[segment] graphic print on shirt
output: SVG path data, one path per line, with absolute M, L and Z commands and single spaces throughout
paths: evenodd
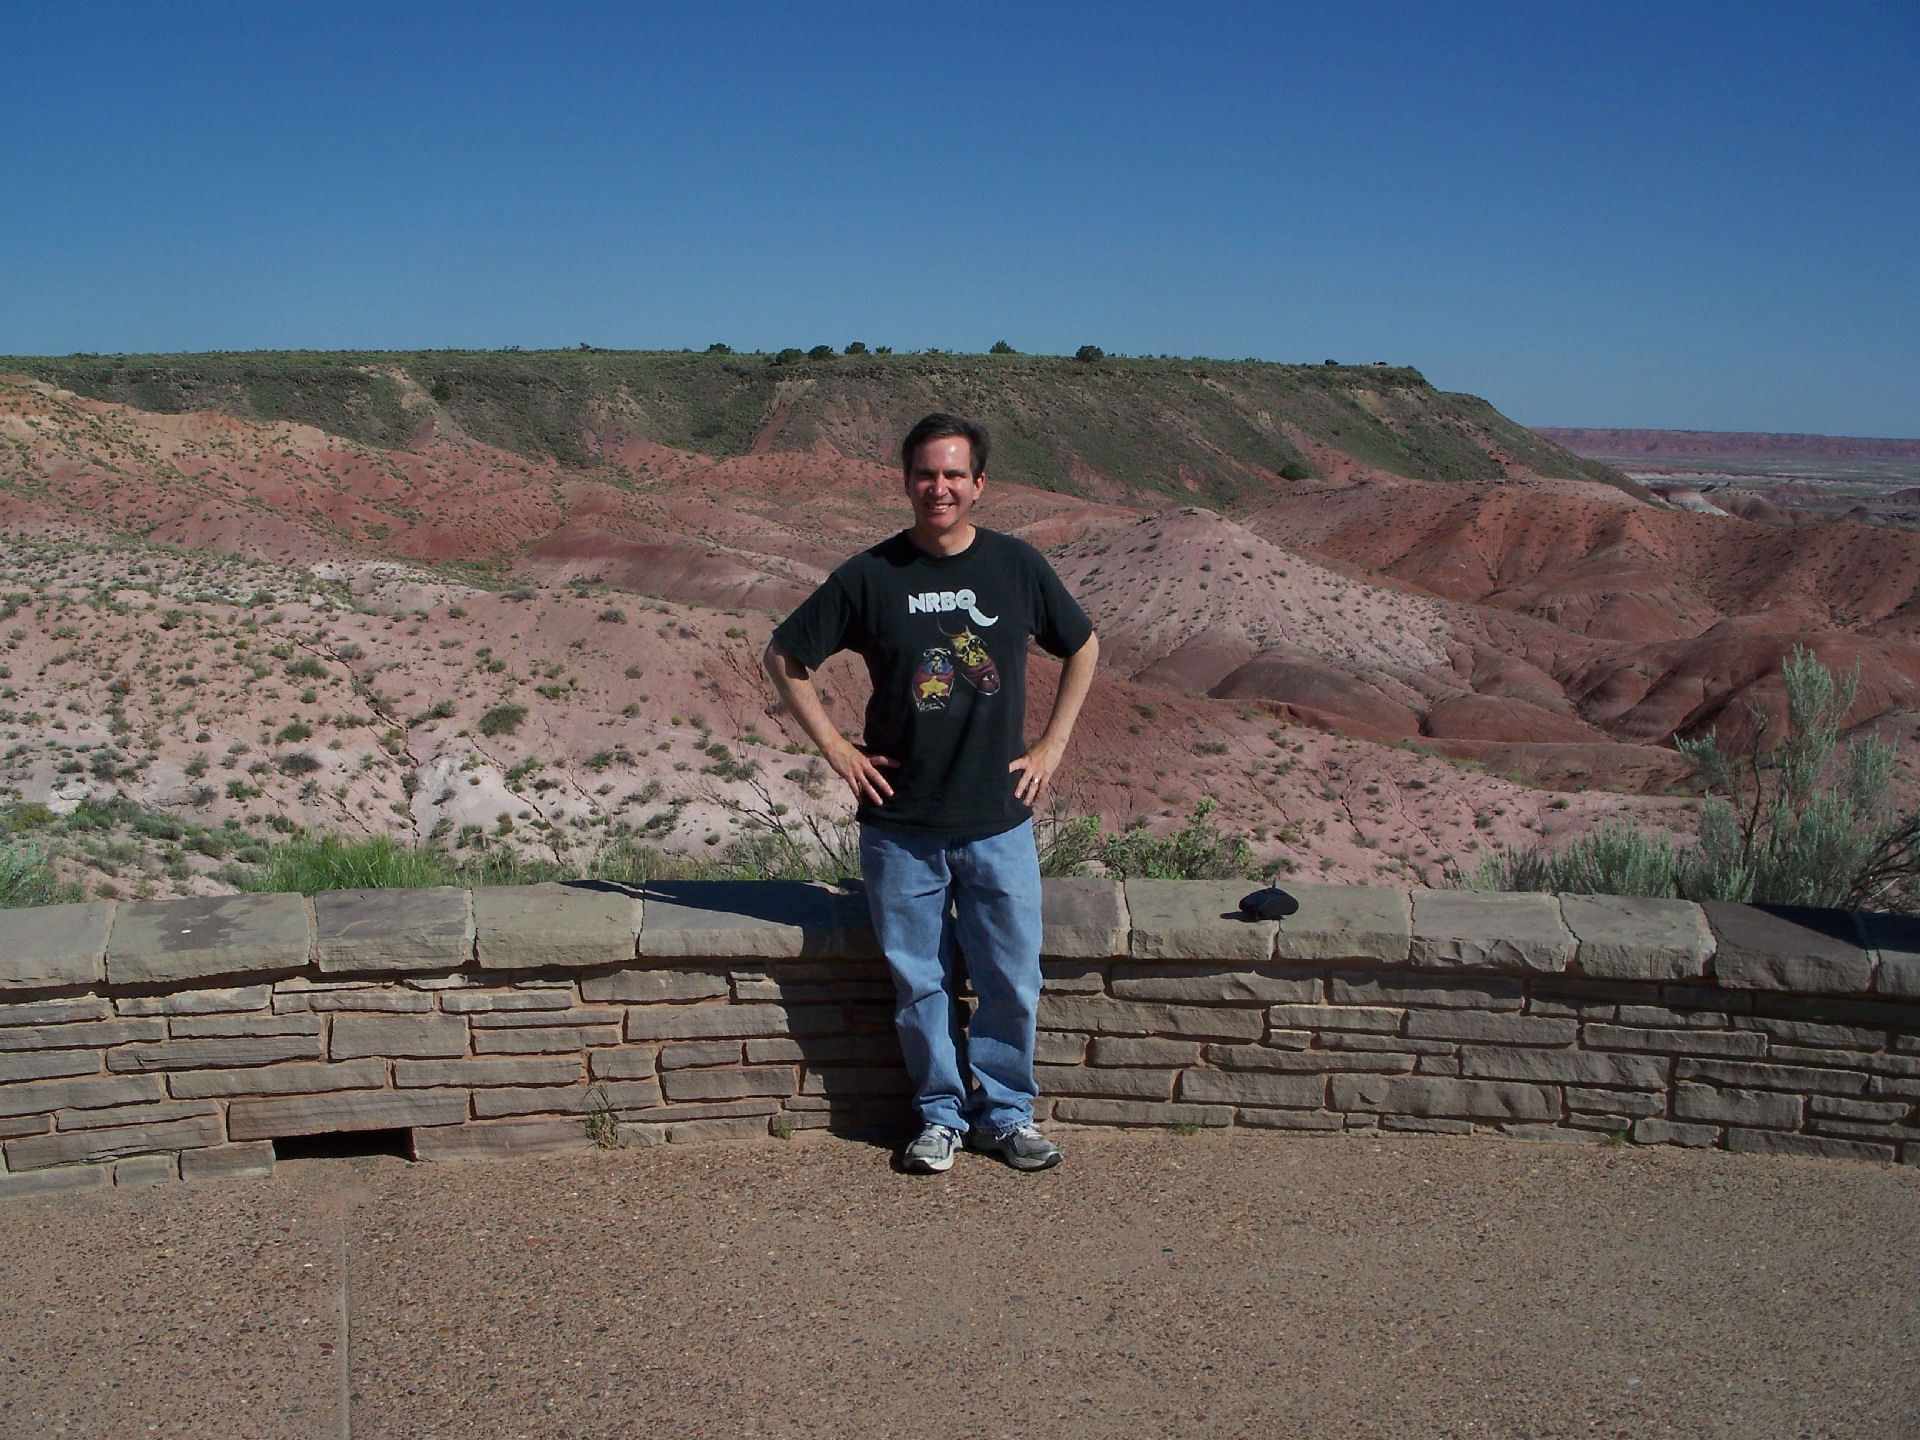
M 944 647 L 934 646 L 924 651 L 912 676 L 912 701 L 917 710 L 924 712 L 936 712 L 944 710 L 953 690 L 954 680 L 954 656 Z
M 944 623 L 936 622 L 943 635 L 953 642 L 953 650 L 957 653 L 965 678 L 983 695 L 994 695 L 1000 690 L 1000 676 L 981 638 L 964 624 L 957 633 L 948 631 Z
M 959 609 L 967 611 L 974 623 L 982 628 L 989 628 L 998 622 L 998 616 L 985 616 L 977 607 L 977 595 L 972 589 L 964 588 L 954 591 L 928 591 L 908 596 L 907 614 L 945 612 Z
M 955 629 L 942 617 L 934 625 L 948 644 L 935 644 L 923 650 L 912 674 L 911 697 L 914 708 L 923 713 L 944 712 L 953 694 L 957 675 L 965 678 L 969 685 L 982 696 L 994 696 L 1001 689 L 1001 677 L 982 637 L 963 619 Z M 978 609 L 976 593 L 968 588 L 955 591 L 930 591 L 908 596 L 908 613 L 942 616 L 962 611 L 983 630 L 997 622 L 998 616 L 986 616 Z

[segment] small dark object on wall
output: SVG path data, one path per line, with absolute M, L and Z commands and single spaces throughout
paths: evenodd
M 1240 910 L 1250 918 L 1279 920 L 1296 913 L 1299 907 L 1298 899 L 1280 888 L 1272 886 L 1253 892 L 1242 898 L 1239 904 Z

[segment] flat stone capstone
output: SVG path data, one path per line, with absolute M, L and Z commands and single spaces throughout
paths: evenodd
M 631 961 L 636 955 L 644 914 L 642 898 L 620 887 L 548 883 L 534 886 L 477 887 L 472 893 L 477 959 L 482 969 L 503 970 L 592 967 Z
M 1289 884 L 1282 887 L 1299 901 L 1299 910 L 1279 922 L 1276 944 L 1277 958 L 1304 961 L 1365 960 L 1388 965 L 1405 965 L 1410 952 L 1412 912 L 1408 893 L 1376 887 Z
M 458 887 L 430 887 L 415 889 L 381 889 L 320 892 L 314 898 L 319 969 L 326 974 L 365 974 L 454 970 L 472 961 L 475 925 L 468 891 Z
M 1042 921 L 1043 926 L 1042 955 L 1051 958 L 1105 958 L 1128 954 L 1130 923 L 1123 885 L 1118 881 L 1096 877 L 1072 877 L 1049 880 L 1043 885 Z
M 0 944 L 0 991 L 99 984 L 106 976 L 105 959 L 116 906 L 111 901 L 13 909 L 4 912 L 5 941 Z
M 819 883 L 785 881 L 656 882 L 639 888 L 646 913 L 637 948 L 641 957 L 677 958 L 707 956 L 750 958 L 857 958 L 858 945 L 842 933 L 866 922 L 865 900 Z
M 1714 936 L 1699 906 L 1685 900 L 1572 894 L 1560 896 L 1561 917 L 1579 944 L 1574 966 L 1580 973 L 1597 978 L 1629 980 L 1696 980 L 1706 975 L 1715 947 Z
M 118 904 L 105 960 L 108 983 L 117 986 L 162 985 L 235 975 L 255 975 L 302 970 L 310 963 L 315 938 L 307 901 L 298 894 L 246 894 Z
M 1130 955 L 1140 959 L 1270 961 L 1278 926 L 1274 921 L 1249 919 L 1238 908 L 1238 900 L 1251 888 L 1246 881 L 1184 881 L 1129 879 L 1125 883 L 1125 902 L 1132 925 Z
M 1490 969 L 1553 973 L 1565 971 L 1576 955 L 1578 942 L 1562 920 L 1558 896 L 1547 894 L 1425 890 L 1412 893 L 1412 940 L 1409 955 L 1414 966 L 1435 969 Z
M 1851 913 L 1790 906 L 1759 906 L 1707 901 L 1702 906 L 1716 939 L 1714 974 L 1720 985 L 1731 989 L 1799 991 L 1813 993 L 1863 993 L 1870 988 L 1873 970 L 1872 956 L 1858 940 L 1858 925 Z

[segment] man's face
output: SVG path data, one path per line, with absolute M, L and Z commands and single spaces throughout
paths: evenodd
M 918 447 L 906 477 L 906 489 L 914 511 L 915 527 L 926 534 L 943 534 L 964 530 L 971 509 L 984 489 L 985 477 L 973 477 L 971 445 L 964 435 L 926 441 Z

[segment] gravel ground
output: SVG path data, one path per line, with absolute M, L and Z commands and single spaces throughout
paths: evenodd
M 968 1155 L 944 1178 L 895 1175 L 885 1150 L 825 1137 L 434 1167 L 375 1157 L 284 1162 L 271 1180 L 58 1197 L 0 1205 L 0 1435 L 312 1437 L 953 1436 L 1664 1437 L 1920 1437 L 1920 1170 L 1714 1153 L 1451 1139 L 1062 1132 L 1068 1164 L 1032 1177 Z

